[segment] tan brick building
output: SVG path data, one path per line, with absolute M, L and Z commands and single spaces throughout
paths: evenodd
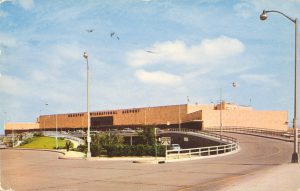
M 147 126 L 155 126 L 161 128 L 179 128 L 204 129 L 208 128 L 219 127 L 222 122 L 222 127 L 241 127 L 264 128 L 280 130 L 287 130 L 288 126 L 288 115 L 287 111 L 260 111 L 254 110 L 250 107 L 243 107 L 223 102 L 222 104 L 215 105 L 211 104 L 207 105 L 192 105 L 188 104 L 152 107 L 135 108 L 114 110 L 97 111 L 91 112 L 91 130 L 121 129 L 126 127 L 135 128 Z M 36 130 L 55 130 L 56 126 L 60 130 L 74 130 L 81 129 L 85 130 L 87 127 L 87 115 L 86 111 L 81 113 L 74 113 L 45 115 L 39 116 L 36 123 L 29 124 L 15 123 L 9 123 L 5 125 L 5 134 L 9 133 L 13 130 L 17 131 Z

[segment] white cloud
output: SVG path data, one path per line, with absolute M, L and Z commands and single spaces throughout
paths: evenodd
M 75 43 L 70 43 L 72 44 L 59 44 L 52 47 L 51 46 L 51 50 L 50 57 L 54 57 L 59 59 L 66 64 L 69 62 L 76 62 L 81 60 L 82 61 L 84 60 L 82 56 L 83 55 L 83 51 L 79 44 Z
M 263 9 L 270 10 L 278 10 L 282 12 L 287 14 L 293 18 L 294 17 L 298 15 L 299 15 L 299 6 L 300 0 L 286 0 L 288 1 L 276 0 L 269 1 L 265 0 L 263 1 L 261 0 L 251 0 L 247 2 L 251 3 L 255 8 L 255 9 L 261 13 Z
M 6 17 L 7 16 L 7 12 L 1 11 L 0 12 L 0 19 L 2 17 Z
M 276 87 L 280 86 L 280 84 L 276 79 L 275 80 L 273 75 L 261 74 L 244 74 L 239 76 L 242 80 L 246 81 L 248 84 L 255 85 L 263 86 Z
M 256 13 L 254 12 L 255 8 L 254 5 L 246 1 L 244 3 L 243 1 L 238 3 L 233 7 L 234 10 L 238 16 L 243 16 L 241 17 L 247 18 Z
M 16 44 L 16 39 L 12 36 L 4 33 L 0 33 L 0 46 L 12 47 L 16 46 L 17 42 Z
M 131 52 L 127 53 L 127 61 L 129 65 L 137 67 L 140 66 L 159 63 L 166 63 L 170 62 L 174 63 L 191 64 L 214 64 L 223 62 L 227 59 L 231 58 L 238 55 L 243 52 L 245 48 L 242 42 L 237 39 L 231 38 L 225 36 L 221 36 L 214 39 L 206 39 L 202 40 L 199 44 L 188 47 L 184 42 L 179 40 L 156 43 L 150 47 L 149 47 L 144 50 L 138 50 Z
M 3 75 L 1 75 L 0 82 L 0 92 L 2 92 L 11 95 L 15 96 L 19 96 L 22 95 L 27 94 L 27 90 L 26 90 L 24 82 L 20 79 L 15 77 Z
M 34 7 L 34 0 L 0 0 L 0 4 L 3 3 L 8 2 L 12 2 L 13 4 L 17 4 L 19 5 L 26 10 L 28 10 Z
M 31 9 L 34 5 L 34 1 L 32 0 L 20 0 L 16 1 L 20 4 L 20 6 L 27 10 Z
M 0 4 L 11 1 L 9 0 L 0 0 Z
M 47 80 L 47 74 L 46 76 L 45 72 L 37 70 L 32 70 L 30 75 L 32 80 L 41 82 Z
M 145 83 L 153 84 L 168 85 L 175 85 L 180 84 L 182 79 L 179 76 L 175 75 L 160 71 L 150 72 L 143 70 L 138 70 L 135 72 L 135 76 L 141 81 Z

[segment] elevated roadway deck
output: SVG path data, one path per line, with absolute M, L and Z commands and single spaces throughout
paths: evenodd
M 292 151 L 292 143 L 279 140 L 265 138 L 248 135 L 236 134 L 230 133 L 230 136 L 236 137 L 240 143 L 241 151 L 235 154 L 214 158 L 173 163 L 159 164 L 135 164 L 129 161 L 97 161 L 75 160 L 57 160 L 58 154 L 45 152 L 33 151 L 0 150 L 1 168 L 1 184 L 3 188 L 11 188 L 18 191 L 21 190 L 134 190 L 219 190 L 232 185 L 241 180 L 253 176 L 266 170 L 269 170 L 282 164 L 288 164 L 290 160 Z

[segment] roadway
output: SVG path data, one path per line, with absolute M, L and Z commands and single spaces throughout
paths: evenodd
M 147 190 L 219 190 L 225 187 L 229 187 L 238 182 L 253 176 L 257 173 L 277 167 L 281 164 L 288 164 L 290 160 L 293 146 L 292 143 L 248 135 L 234 134 L 229 135 L 235 137 L 239 140 L 241 148 L 239 152 L 235 154 L 207 159 L 161 164 L 136 164 L 129 161 L 97 161 L 75 160 L 61 160 L 57 159 L 58 153 L 38 151 L 0 150 L 1 172 L 1 182 L 3 188 L 11 188 L 17 191 L 28 190 L 69 190 L 73 191 L 86 190 Z

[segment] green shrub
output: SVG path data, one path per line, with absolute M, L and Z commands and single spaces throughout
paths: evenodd
M 94 156 L 99 156 L 107 153 L 107 150 L 104 148 L 109 145 L 113 145 L 118 146 L 123 145 L 124 140 L 122 136 L 118 135 L 111 135 L 107 133 L 98 133 L 96 134 L 91 136 L 92 141 L 91 144 L 91 155 Z
M 155 156 L 155 146 L 145 145 L 135 145 L 129 146 L 131 145 L 110 145 L 105 147 L 106 151 L 107 149 L 107 154 L 109 157 L 118 156 Z M 164 156 L 165 154 L 165 147 L 160 145 L 158 145 L 157 148 L 157 156 Z
M 119 135 L 111 135 L 107 133 L 98 133 L 91 136 L 92 141 L 91 144 L 91 156 L 99 156 L 105 154 L 111 157 L 114 156 L 155 156 L 155 139 L 154 128 L 148 128 L 143 129 L 145 130 L 140 134 L 141 138 L 141 144 L 137 145 L 124 145 L 124 138 Z M 165 147 L 158 144 L 157 149 L 157 156 L 165 156 Z M 81 152 L 87 152 L 87 145 L 82 145 L 77 148 L 72 150 L 77 150 Z
M 93 157 L 96 156 L 100 156 L 101 154 L 102 147 L 100 145 L 92 144 L 91 147 L 91 154 Z
M 20 146 L 24 146 L 23 145 L 31 143 L 33 140 L 33 138 L 28 138 L 24 140 L 20 145 Z
M 87 153 L 87 145 L 80 145 L 76 148 L 75 148 L 71 150 L 81 152 Z
M 36 132 L 32 135 L 35 137 L 40 137 L 44 136 L 42 132 Z

